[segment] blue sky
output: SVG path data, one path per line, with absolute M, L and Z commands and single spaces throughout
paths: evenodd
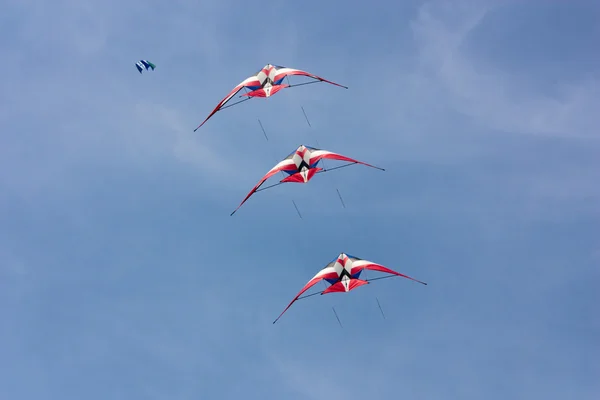
M 5 0 L 0 7 L 0 135 L 0 397 L 7 399 L 229 399 L 354 399 L 377 398 L 450 399 L 596 399 L 600 394 L 600 316 L 597 312 L 600 257 L 600 55 L 600 7 L 597 2 L 528 1 L 390 2 L 248 2 L 146 1 Z M 296 303 L 275 326 L 271 322 L 312 276 L 341 251 L 380 263 L 429 283 L 426 287 L 401 279 L 382 280 L 349 293 L 314 297 Z M 229 214 L 266 171 L 300 144 L 316 145 L 387 168 L 385 172 L 355 166 L 319 176 L 308 185 L 289 184 L 255 195 L 231 218 Z M 267 100 L 254 100 L 216 114 L 201 130 L 192 132 L 228 90 L 268 62 L 307 70 L 350 87 L 346 90 L 324 84 L 288 89 Z M 140 76 L 133 64 L 142 57 L 155 62 L 158 69 Z M 271 140 L 266 142 L 256 119 L 260 118 Z M 305 219 L 298 218 L 291 201 L 296 201 Z M 387 318 L 381 318 L 375 298 L 379 298 Z M 341 191 L 347 208 L 341 207 L 335 188 Z M 301 105 L 310 117 L 312 129 L 305 123 Z M 332 312 L 334 306 L 344 326 L 340 328 Z

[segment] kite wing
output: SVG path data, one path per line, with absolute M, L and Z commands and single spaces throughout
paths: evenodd
M 141 60 L 142 64 L 143 63 L 147 71 L 150 67 L 153 71 L 154 70 L 156 66 L 152 63 L 146 60 Z
M 264 182 L 277 173 L 281 171 L 292 171 L 297 169 L 296 165 L 292 159 L 289 157 L 280 162 L 269 171 L 257 184 L 248 194 L 236 209 L 230 214 L 231 216 L 248 200 L 251 195 L 255 193 Z
M 139 60 L 136 64 L 135 63 L 136 67 L 140 73 L 141 74 L 144 68 L 149 71 L 150 67 L 153 71 L 155 69 L 156 65 L 146 60 Z
M 274 325 L 281 317 L 291 306 L 294 302 L 298 300 L 301 295 L 316 284 L 325 279 L 338 280 L 338 274 L 335 269 L 335 264 L 336 260 L 331 262 L 314 276 L 300 291 L 277 318 L 273 323 Z
M 351 274 L 355 275 L 364 270 L 371 270 L 390 274 L 406 278 L 424 285 L 428 285 L 426 283 L 411 277 L 390 269 L 382 265 L 366 260 L 361 259 L 353 256 L 347 255 L 352 261 L 352 265 Z
M 305 76 L 324 82 L 347 89 L 348 87 L 339 84 L 328 80 L 321 77 L 302 70 L 280 66 L 277 66 L 277 72 L 273 80 L 275 84 L 280 84 L 285 77 L 294 75 Z
M 214 114 L 222 109 L 225 104 L 231 100 L 238 92 L 244 88 L 248 87 L 252 87 L 261 86 L 261 84 L 256 75 L 249 77 L 243 81 L 230 91 L 228 95 L 221 100 L 215 108 L 206 118 L 194 131 L 194 132 L 207 122 Z
M 316 165 L 321 159 L 329 159 L 343 161 L 347 161 L 352 163 L 356 163 L 364 165 L 370 167 L 385 171 L 383 168 L 380 168 L 367 163 L 350 158 L 342 155 L 325 150 L 318 149 L 314 149 L 311 154 L 310 163 L 311 167 Z

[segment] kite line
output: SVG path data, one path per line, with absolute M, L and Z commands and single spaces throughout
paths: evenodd
M 266 132 L 259 118 L 258 121 L 265 137 L 267 141 L 269 140 L 267 136 Z

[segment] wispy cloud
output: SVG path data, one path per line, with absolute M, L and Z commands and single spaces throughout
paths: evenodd
M 480 2 L 461 3 L 428 3 L 420 7 L 417 18 L 410 23 L 418 47 L 421 71 L 416 77 L 426 86 L 435 85 L 439 91 L 450 97 L 445 101 L 457 110 L 473 118 L 483 126 L 503 131 L 576 137 L 598 137 L 597 127 L 600 123 L 597 112 L 592 111 L 600 107 L 600 83 L 597 79 L 585 77 L 576 81 L 556 82 L 559 95 L 553 96 L 532 92 L 526 83 L 527 77 L 519 77 L 480 61 L 470 53 L 465 43 L 471 35 L 477 35 L 479 26 L 485 22 L 487 16 L 504 7 L 519 7 L 510 3 L 484 4 Z M 551 63 L 559 54 L 549 54 L 546 62 Z M 493 46 L 493 38 L 487 45 Z

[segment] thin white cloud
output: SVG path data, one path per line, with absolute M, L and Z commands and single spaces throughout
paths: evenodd
M 599 135 L 600 118 L 594 110 L 600 109 L 600 85 L 597 79 L 562 85 L 562 96 L 556 97 L 531 92 L 522 86 L 518 80 L 507 72 L 478 62 L 466 52 L 462 46 L 469 36 L 476 33 L 476 27 L 486 22 L 485 17 L 495 9 L 480 2 L 462 3 L 449 3 L 431 2 L 422 6 L 410 26 L 419 47 L 420 70 L 416 75 L 423 84 L 438 86 L 438 92 L 449 97 L 448 103 L 456 110 L 474 119 L 483 126 L 497 130 L 535 134 L 586 137 Z
M 208 144 L 211 138 L 201 134 L 192 132 L 190 125 L 182 116 L 180 112 L 168 106 L 154 103 L 138 103 L 135 108 L 136 119 L 140 127 L 148 127 L 148 130 L 141 128 L 131 131 L 132 151 L 137 151 L 140 147 L 148 147 L 150 152 L 155 151 L 162 153 L 166 151 L 172 154 L 174 159 L 192 166 L 206 172 L 207 176 L 222 181 L 238 175 L 235 164 L 232 160 L 220 155 Z

